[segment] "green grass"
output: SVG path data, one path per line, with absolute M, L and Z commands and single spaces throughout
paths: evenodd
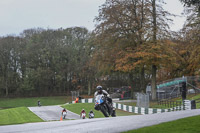
M 158 102 L 150 102 L 150 108 L 157 108 L 162 109 L 166 109 L 169 108 L 163 105 L 158 105 Z M 137 104 L 136 102 L 120 102 L 118 103 L 130 106 L 135 106 L 136 108 Z
M 135 102 L 119 102 L 117 103 L 122 104 L 130 106 L 136 106 L 138 104 Z
M 140 115 L 138 114 L 129 112 L 117 109 L 116 110 L 116 115 L 118 116 L 122 116 L 135 115 Z
M 84 109 L 86 112 L 86 117 L 88 117 L 88 112 L 89 114 L 90 110 L 93 110 L 94 114 L 95 112 L 95 118 L 100 118 L 104 117 L 102 113 L 99 111 L 94 110 L 94 104 L 95 103 L 78 103 L 74 104 L 69 104 L 61 107 L 67 108 L 66 109 L 71 111 L 77 114 L 80 114 L 82 109 Z
M 7 108 L 22 107 L 26 107 L 37 106 L 37 101 L 40 100 L 42 105 L 43 106 L 50 105 L 54 105 L 63 104 L 67 102 L 71 102 L 71 97 L 63 96 L 59 96 L 55 97 L 40 97 L 24 98 L 0 98 L 0 108 Z
M 200 99 L 200 95 L 198 94 L 199 95 L 195 95 L 189 98 L 191 100 Z M 196 103 L 196 108 L 199 109 L 200 109 L 200 101 L 200 100 L 195 101 L 198 102 L 199 102 L 199 103 Z
M 86 112 L 86 117 L 88 117 L 88 112 L 89 114 L 90 110 L 94 110 L 93 111 L 95 114 L 95 118 L 103 118 L 104 116 L 100 111 L 96 111 L 94 108 L 94 103 L 78 103 L 74 104 L 69 104 L 61 107 L 67 108 L 66 109 L 71 111 L 77 114 L 80 114 L 82 109 L 84 109 Z M 116 110 L 116 114 L 117 116 L 121 116 L 134 115 L 134 113 L 131 113 L 120 110 Z
M 0 110 L 0 125 L 4 125 L 17 124 L 27 123 L 34 122 L 43 122 L 43 120 L 38 117 L 33 113 L 26 107 L 20 107 L 18 108 L 6 109 Z
M 164 123 L 156 125 L 150 127 L 146 127 L 135 130 L 127 131 L 129 132 L 123 132 L 126 133 L 200 133 L 200 125 L 199 127 L 200 119 L 200 114 L 199 116 L 195 116 L 181 119 L 175 121 L 169 122 Z

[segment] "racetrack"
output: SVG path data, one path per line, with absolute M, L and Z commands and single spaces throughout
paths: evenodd
M 33 107 L 28 107 L 30 111 L 32 111 L 34 113 L 39 117 L 45 121 L 51 121 L 60 120 L 60 118 L 62 115 L 61 116 L 63 108 L 57 105 L 55 106 L 49 106 Z M 68 110 L 67 109 L 67 114 L 66 119 L 80 119 L 80 116 Z
M 159 123 L 171 121 L 187 117 L 193 116 L 200 115 L 200 109 L 195 109 L 197 110 L 190 110 L 182 111 L 170 112 L 154 114 L 144 115 L 123 116 L 110 118 L 106 118 L 86 119 L 73 120 L 61 121 L 46 122 L 32 123 L 16 125 L 0 126 L 0 132 L 3 133 L 13 132 L 28 133 L 57 133 L 57 132 L 61 133 L 65 132 L 70 133 L 103 133 L 101 132 L 110 133 L 116 133 L 126 131 L 143 127 L 148 126 L 159 124 Z

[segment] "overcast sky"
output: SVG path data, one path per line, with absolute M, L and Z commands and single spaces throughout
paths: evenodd
M 93 21 L 95 16 L 98 16 L 98 11 L 99 7 L 106 1 L 104 0 L 0 0 L 0 36 L 13 35 L 19 35 L 23 30 L 32 28 L 36 28 L 40 27 L 46 29 L 51 29 L 66 28 L 76 26 L 80 26 L 85 27 L 90 31 L 94 29 L 95 24 Z M 172 13 L 179 15 L 182 13 L 183 9 L 182 5 L 180 4 L 179 0 L 164 0 L 168 3 L 163 7 L 167 10 Z M 179 30 L 182 26 L 185 20 L 184 18 L 176 17 L 174 20 L 175 25 L 171 26 L 172 30 Z

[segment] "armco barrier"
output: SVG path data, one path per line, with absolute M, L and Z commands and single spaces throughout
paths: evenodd
M 113 106 L 117 109 L 119 109 L 125 111 L 134 113 L 139 114 L 150 114 L 159 113 L 168 112 L 175 111 L 184 110 L 184 107 L 178 107 L 166 109 L 162 109 L 148 108 L 138 107 L 134 106 L 130 106 L 119 103 L 117 103 L 113 102 Z M 79 103 L 94 103 L 94 99 L 92 98 L 88 99 L 83 99 L 79 100 Z M 75 103 L 73 100 L 72 103 Z

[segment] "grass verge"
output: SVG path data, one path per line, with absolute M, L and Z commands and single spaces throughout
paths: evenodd
M 37 105 L 37 101 L 40 100 L 42 105 L 42 106 L 53 105 L 63 104 L 69 102 L 71 102 L 71 97 L 63 96 L 58 96 L 54 97 L 40 97 L 24 98 L 0 98 L 0 108 L 4 109 L 7 108 L 24 107 L 38 106 Z
M 135 130 L 127 131 L 129 132 L 123 132 L 126 133 L 198 133 L 200 132 L 200 128 L 199 124 L 200 120 L 200 114 L 199 116 L 195 116 L 181 119 L 173 121 L 160 124 L 149 127 L 146 127 Z
M 200 99 L 200 95 L 198 94 L 196 95 L 195 95 L 189 98 L 191 100 L 193 100 Z M 196 108 L 199 109 L 200 109 L 200 100 L 195 101 L 198 102 L 196 104 Z
M 93 111 L 95 114 L 95 118 L 104 118 L 104 116 L 100 111 L 96 111 L 94 108 L 94 103 L 78 103 L 74 104 L 69 104 L 61 107 L 67 108 L 66 109 L 71 111 L 77 114 L 80 114 L 82 109 L 84 109 L 86 112 L 86 117 L 88 117 L 88 112 L 89 114 L 90 110 L 94 110 Z M 116 115 L 119 116 L 136 115 L 133 113 L 131 113 L 120 110 L 116 110 Z
M 121 110 L 117 109 L 116 112 L 117 117 L 118 116 L 122 116 L 135 115 L 141 115 L 139 114 L 128 112 Z
M 0 125 L 4 125 L 19 124 L 25 123 L 36 122 L 43 122 L 43 120 L 41 119 L 33 113 L 26 107 L 18 107 L 20 108 L 16 108 L 8 109 L 0 110 Z

